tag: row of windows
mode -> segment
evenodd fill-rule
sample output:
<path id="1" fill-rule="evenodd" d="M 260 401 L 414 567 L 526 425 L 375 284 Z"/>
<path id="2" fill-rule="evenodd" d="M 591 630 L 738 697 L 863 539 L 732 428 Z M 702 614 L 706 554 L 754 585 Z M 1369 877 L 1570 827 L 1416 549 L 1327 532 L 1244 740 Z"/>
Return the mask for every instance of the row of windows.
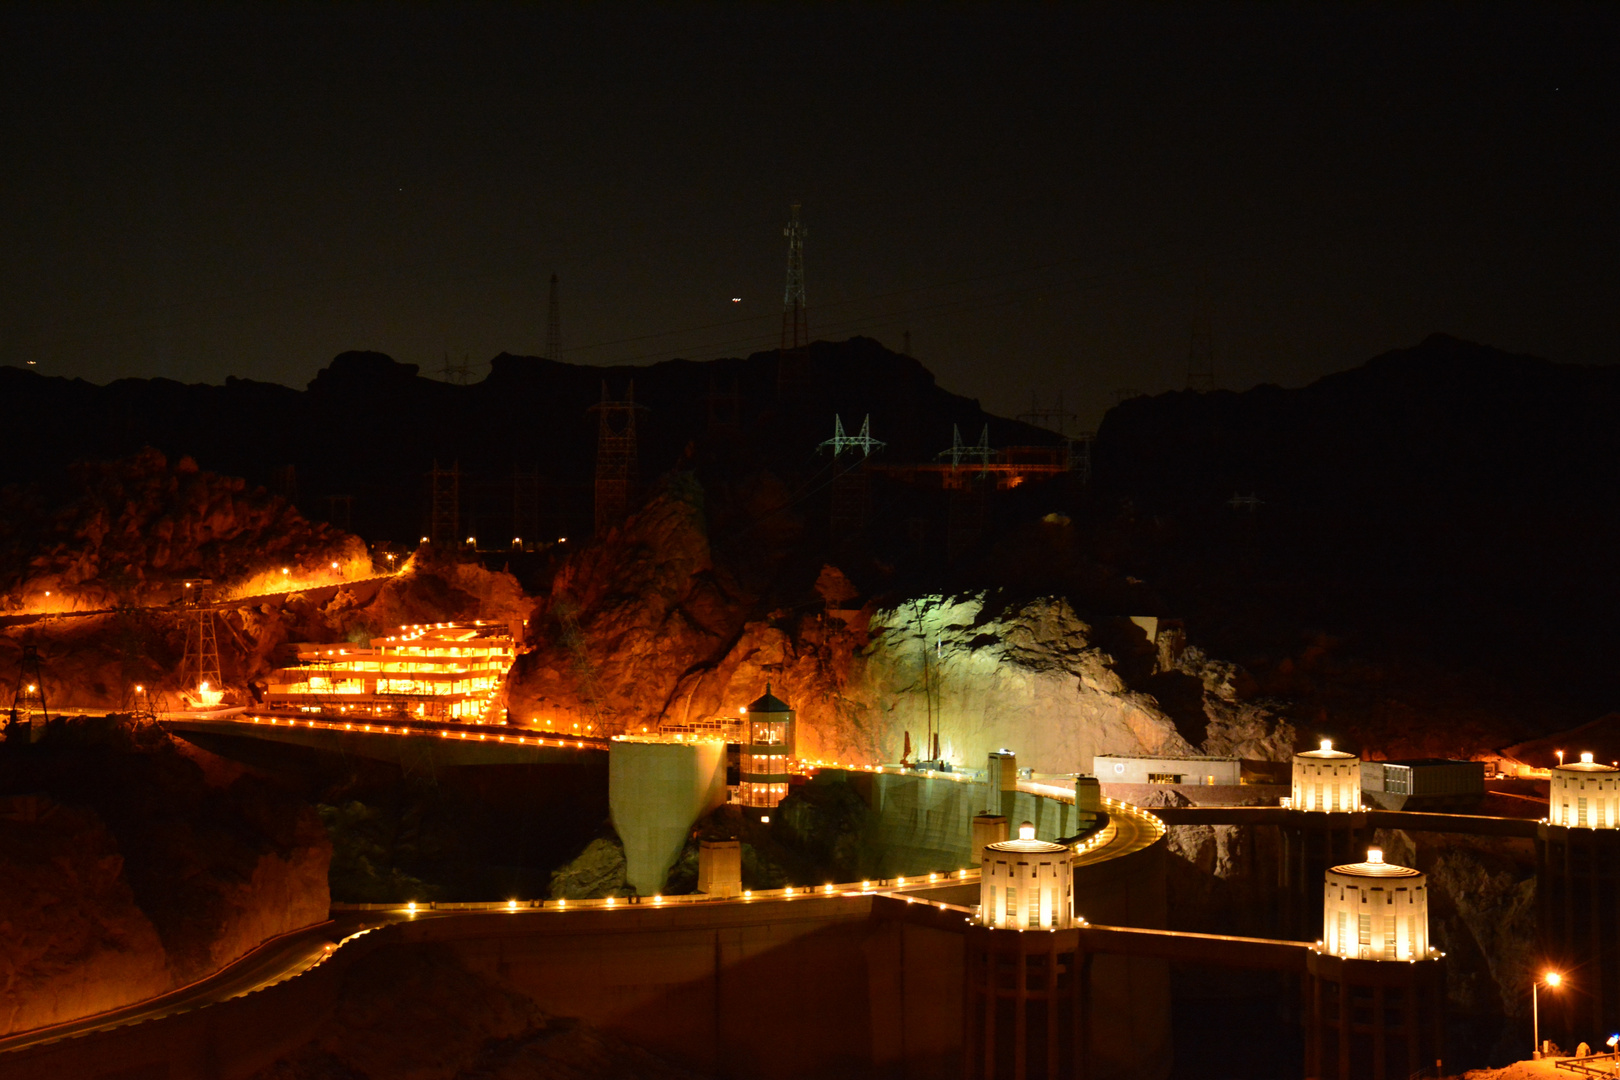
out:
<path id="1" fill-rule="evenodd" d="M 1561 804 L 1562 814 L 1560 824 L 1581 827 L 1612 827 L 1617 824 L 1614 810 L 1610 800 L 1602 799 L 1596 800 L 1594 806 L 1589 807 L 1588 799 L 1580 796 L 1576 801 L 1575 814 L 1572 819 L 1570 802 L 1566 799 Z"/>
<path id="2" fill-rule="evenodd" d="M 1412 914 L 1407 916 L 1407 937 L 1404 943 L 1399 940 L 1397 915 L 1378 917 L 1366 912 L 1357 916 L 1356 937 L 1353 950 L 1349 935 L 1349 913 L 1341 910 L 1337 915 L 1335 939 L 1331 951 L 1338 955 L 1367 959 L 1409 959 L 1425 946 L 1419 934 L 1418 915 Z M 1379 931 L 1378 940 L 1374 941 L 1375 928 Z"/>

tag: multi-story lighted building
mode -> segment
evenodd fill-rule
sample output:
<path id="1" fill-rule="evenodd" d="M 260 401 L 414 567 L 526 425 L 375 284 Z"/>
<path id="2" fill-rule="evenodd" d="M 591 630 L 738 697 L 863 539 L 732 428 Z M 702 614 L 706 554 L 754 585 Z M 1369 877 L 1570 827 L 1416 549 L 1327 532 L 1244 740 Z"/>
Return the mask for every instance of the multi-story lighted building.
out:
<path id="1" fill-rule="evenodd" d="M 1620 768 L 1595 762 L 1593 752 L 1582 752 L 1579 761 L 1562 763 L 1550 771 L 1549 802 L 1549 820 L 1552 824 L 1572 827 L 1608 829 L 1620 828 Z"/>
<path id="2" fill-rule="evenodd" d="M 776 806 L 788 793 L 790 766 L 795 744 L 795 714 L 792 708 L 772 694 L 768 683 L 766 692 L 747 707 L 745 718 L 746 740 L 740 747 L 738 801 L 743 806 L 767 808 Z"/>
<path id="3" fill-rule="evenodd" d="M 999 929 L 1067 929 L 1072 925 L 1073 851 L 1066 845 L 1036 839 L 1034 824 L 1023 822 L 1017 838 L 986 844 L 981 853 L 981 895 L 980 920 L 983 925 Z"/>
<path id="4" fill-rule="evenodd" d="M 1320 811 L 1353 811 L 1361 809 L 1361 761 L 1357 755 L 1334 750 L 1331 740 L 1323 739 L 1318 750 L 1294 754 L 1292 771 L 1292 807 L 1297 810 Z"/>
<path id="5" fill-rule="evenodd" d="M 1426 876 L 1417 870 L 1385 862 L 1380 848 L 1370 848 L 1365 862 L 1335 866 L 1326 872 L 1324 910 L 1324 948 L 1333 955 L 1353 959 L 1410 960 L 1428 954 L 1428 929 Z"/>
<path id="6" fill-rule="evenodd" d="M 381 716 L 401 714 L 424 719 L 471 721 L 496 719 L 489 714 L 515 654 L 513 635 L 507 625 L 481 621 L 401 626 L 395 635 L 370 640 L 369 645 L 339 644 L 296 644 L 298 665 L 276 670 L 269 680 L 266 703 L 270 708 L 339 715 Z"/>

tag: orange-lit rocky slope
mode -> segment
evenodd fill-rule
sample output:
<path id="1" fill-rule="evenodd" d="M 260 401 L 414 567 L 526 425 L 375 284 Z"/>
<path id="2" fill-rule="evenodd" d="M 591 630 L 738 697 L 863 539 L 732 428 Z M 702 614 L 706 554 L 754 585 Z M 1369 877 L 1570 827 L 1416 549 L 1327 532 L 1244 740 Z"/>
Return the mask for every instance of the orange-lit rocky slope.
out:
<path id="1" fill-rule="evenodd" d="M 909 733 L 916 754 L 932 724 L 945 757 L 977 768 L 989 750 L 1009 745 L 1037 772 L 1086 769 L 1093 753 L 1229 754 L 1276 761 L 1291 752 L 1293 734 L 1261 705 L 1240 699 L 1236 669 L 1210 661 L 1168 633 L 1155 644 L 1125 619 L 1086 620 L 1061 596 L 1016 596 L 1000 590 L 863 601 L 843 571 L 825 563 L 800 595 L 750 593 L 712 550 L 701 490 L 690 476 L 676 477 L 624 524 L 565 563 L 530 618 L 531 652 L 519 658 L 508 689 L 514 718 L 579 718 L 616 732 L 734 715 L 769 683 L 799 711 L 799 754 L 811 759 L 866 762 L 899 760 Z"/>
<path id="2" fill-rule="evenodd" d="M 129 459 L 73 466 L 60 489 L 7 488 L 0 497 L 0 615 L 7 611 L 71 611 L 166 602 L 178 596 L 182 579 L 203 576 L 226 584 L 273 565 L 305 569 L 364 559 L 366 550 L 358 538 L 304 519 L 284 500 L 247 487 L 243 479 L 204 472 L 187 456 L 172 463 L 150 448 Z"/>
<path id="3" fill-rule="evenodd" d="M 326 877 L 332 849 L 315 811 L 253 776 L 213 760 L 210 774 L 162 733 L 105 720 L 56 721 L 47 739 L 35 745 L 6 743 L 0 752 L 0 1033 L 29 1029 L 142 1000 L 212 972 L 272 936 L 325 919 L 329 902 Z"/>
<path id="4" fill-rule="evenodd" d="M 178 703 L 187 627 L 196 617 L 179 605 L 188 579 L 213 579 L 214 595 L 259 597 L 258 603 L 218 611 L 216 631 L 224 683 L 235 703 L 250 701 L 249 685 L 290 659 L 289 642 L 357 640 L 386 633 L 401 623 L 467 618 L 520 621 L 530 606 L 514 578 L 455 556 L 420 555 L 381 585 L 362 580 L 389 572 L 387 563 L 375 567 L 360 538 L 305 519 L 282 499 L 246 489 L 243 480 L 202 472 L 187 458 L 173 464 L 150 449 L 127 460 L 75 467 L 60 488 L 6 488 L 0 523 L 0 564 L 11 574 L 0 581 L 0 686 L 14 686 L 24 641 L 36 644 L 43 660 L 47 702 L 52 708 L 129 710 L 135 685 L 147 686 L 159 706 Z M 98 611 L 57 619 L 53 614 Z"/>

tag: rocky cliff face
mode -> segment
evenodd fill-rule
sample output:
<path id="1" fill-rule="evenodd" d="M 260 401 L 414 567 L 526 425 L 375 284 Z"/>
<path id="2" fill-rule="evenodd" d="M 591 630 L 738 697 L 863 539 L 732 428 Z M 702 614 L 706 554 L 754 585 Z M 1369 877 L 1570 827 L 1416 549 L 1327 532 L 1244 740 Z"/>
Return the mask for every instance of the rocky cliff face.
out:
<path id="1" fill-rule="evenodd" d="M 684 476 L 607 537 L 567 562 L 529 620 L 531 651 L 514 668 L 509 691 L 513 714 L 520 719 L 579 716 L 612 732 L 735 717 L 768 683 L 799 712 L 798 753 L 806 759 L 867 762 L 900 759 L 909 733 L 917 757 L 932 729 L 946 759 L 979 768 L 990 750 L 1013 746 L 1024 765 L 1046 773 L 1088 770 L 1096 753 L 1219 754 L 1281 761 L 1291 752 L 1293 733 L 1261 704 L 1243 700 L 1237 669 L 1211 661 L 1170 634 L 1151 641 L 1127 619 L 1084 620 L 1064 597 L 1017 597 L 998 591 L 955 596 L 931 595 L 859 606 L 859 591 L 838 568 L 824 564 L 802 596 L 751 596 L 714 556 L 697 481 Z"/>
<path id="2" fill-rule="evenodd" d="M 103 720 L 56 721 L 45 740 L 33 746 L 6 743 L 0 750 L 0 914 L 7 927 L 0 939 L 0 1021 L 17 1031 L 137 1001 L 212 972 L 270 937 L 325 919 L 329 905 L 326 878 L 331 849 L 315 812 L 254 776 L 228 770 L 215 773 L 215 787 L 197 764 L 176 750 L 163 734 Z"/>
<path id="3" fill-rule="evenodd" d="M 514 577 L 453 554 L 422 553 L 412 559 L 403 572 L 380 585 L 265 597 L 256 604 L 216 612 L 216 635 L 224 683 L 239 703 L 249 700 L 247 685 L 292 660 L 289 643 L 357 641 L 390 633 L 400 624 L 458 619 L 484 619 L 519 627 L 531 606 Z M 159 706 L 177 705 L 186 636 L 196 617 L 193 611 L 166 605 L 123 609 L 110 613 L 32 623 L 0 631 L 0 685 L 14 686 L 25 637 L 37 646 L 43 661 L 47 703 L 51 707 L 128 711 L 134 707 L 134 686 L 146 686 Z"/>
<path id="4" fill-rule="evenodd" d="M 360 538 L 303 519 L 287 501 L 248 488 L 244 480 L 201 471 L 189 456 L 171 464 L 159 451 L 148 449 L 129 459 L 73 466 L 64 485 L 50 489 L 8 487 L 0 496 L 0 557 L 0 609 L 83 610 L 166 602 L 176 596 L 182 578 L 208 577 L 223 584 L 275 564 L 309 568 L 366 559 Z"/>
<path id="5" fill-rule="evenodd" d="M 136 904 L 116 841 L 93 809 L 59 805 L 47 797 L 29 795 L 0 798 L 0 942 L 0 1033 L 27 1030 L 110 1009 L 166 991 L 174 984 L 167 956 L 151 921 Z"/>

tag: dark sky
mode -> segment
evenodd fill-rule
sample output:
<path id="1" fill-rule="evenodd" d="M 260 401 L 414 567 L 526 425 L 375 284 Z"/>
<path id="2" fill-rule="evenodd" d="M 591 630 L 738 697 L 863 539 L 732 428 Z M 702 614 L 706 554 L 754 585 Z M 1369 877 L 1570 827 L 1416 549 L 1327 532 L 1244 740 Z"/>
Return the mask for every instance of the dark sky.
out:
<path id="1" fill-rule="evenodd" d="M 1620 18 L 1611 7 L 1475 6 L 782 7 L 97 7 L 54 5 L 0 11 L 0 361 L 100 381 L 133 374 L 219 383 L 229 374 L 302 385 L 336 352 L 363 347 L 438 369 L 446 352 L 480 365 L 498 352 L 542 352 L 548 275 L 561 275 L 564 359 L 599 364 L 741 354 L 775 345 L 780 329 L 786 206 L 803 200 L 811 331 L 816 338 L 869 334 L 899 349 L 903 331 L 943 384 L 1008 414 L 1060 393 L 1091 424 L 1122 387 L 1156 392 L 1185 384 L 1190 320 L 1210 318 L 1221 385 L 1299 384 L 1439 330 L 1572 363 L 1613 363 L 1620 322 L 1620 146 Z"/>

